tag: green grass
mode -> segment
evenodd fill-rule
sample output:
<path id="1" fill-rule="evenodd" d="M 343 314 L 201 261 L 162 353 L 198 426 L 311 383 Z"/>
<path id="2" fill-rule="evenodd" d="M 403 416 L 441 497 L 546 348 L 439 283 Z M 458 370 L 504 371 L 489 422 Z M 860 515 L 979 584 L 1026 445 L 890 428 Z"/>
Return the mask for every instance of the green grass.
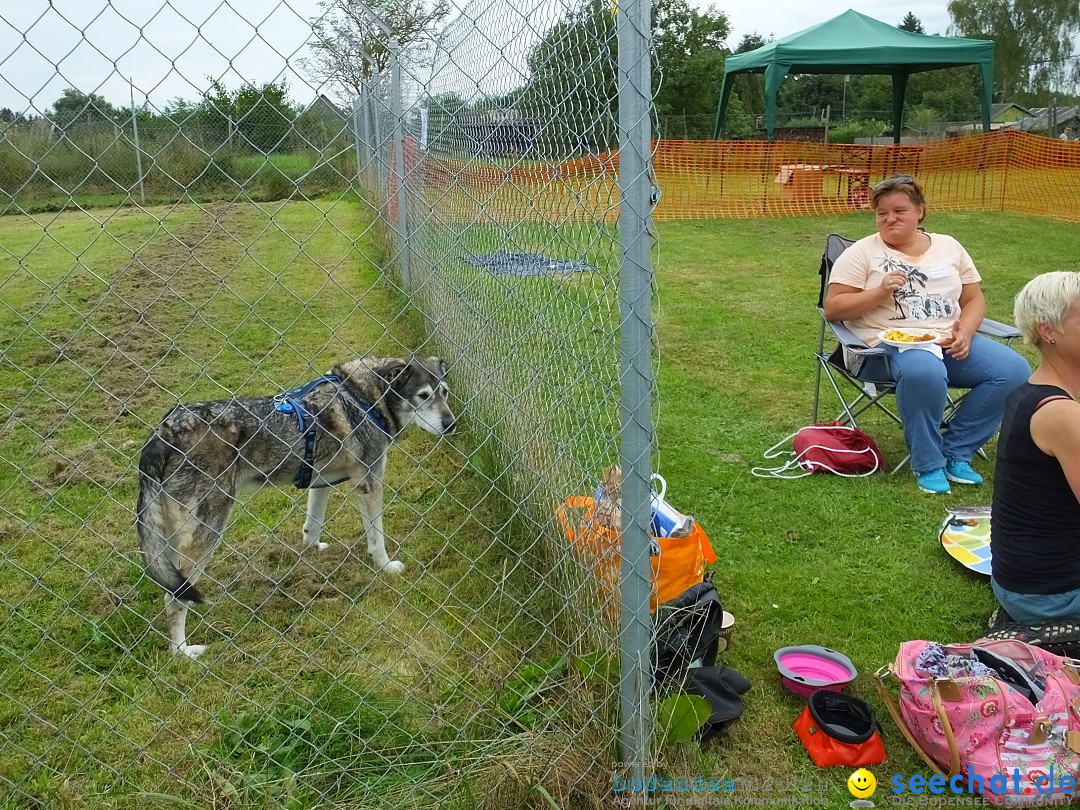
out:
<path id="1" fill-rule="evenodd" d="M 818 267 L 826 233 L 862 236 L 873 224 L 866 213 L 794 219 L 662 223 L 658 226 L 658 468 L 668 478 L 672 502 L 698 517 L 721 559 L 713 569 L 725 606 L 738 617 L 734 648 L 723 662 L 749 675 L 756 686 L 746 698 L 746 714 L 706 753 L 687 745 L 662 751 L 669 775 L 759 779 L 789 775 L 820 780 L 790 728 L 802 704 L 782 689 L 771 654 L 779 646 L 815 642 L 847 651 L 864 674 L 854 691 L 874 702 L 871 673 L 894 658 L 901 641 L 917 638 L 957 641 L 977 638 L 994 604 L 988 585 L 945 556 L 936 538 L 948 504 L 989 503 L 991 484 L 935 499 L 918 491 L 909 472 L 854 481 L 822 476 L 793 481 L 764 480 L 749 475 L 766 449 L 811 420 L 817 330 Z M 521 461 L 508 474 L 535 505 L 557 497 L 550 484 L 557 478 L 585 493 L 615 455 L 613 345 L 590 349 L 593 333 L 612 334 L 618 317 L 612 231 L 583 225 L 502 227 L 475 223 L 459 230 L 430 224 L 421 234 L 421 252 L 434 266 L 424 272 L 415 301 L 444 338 L 493 376 L 473 412 L 503 403 L 488 427 L 549 445 L 534 452 L 516 446 Z M 992 317 L 1009 321 L 1012 298 L 1026 280 L 1044 270 L 1076 267 L 1072 225 L 1013 214 L 932 213 L 927 226 L 959 237 L 977 260 Z M 461 260 L 464 252 L 485 253 L 498 247 L 559 257 L 589 257 L 600 269 L 593 277 L 491 277 Z M 924 769 L 894 729 L 885 734 L 891 763 L 876 770 L 880 778 Z M 872 415 L 864 423 L 894 463 L 906 453 L 899 429 Z M 848 804 L 844 773 L 827 781 L 832 806 Z M 992 479 L 993 444 L 989 461 L 977 464 Z M 536 464 L 553 456 L 568 463 Z M 594 321 L 582 325 L 583 306 Z M 524 424 L 513 420 L 525 408 Z"/>
<path id="2" fill-rule="evenodd" d="M 0 651 L 0 807 L 202 807 L 552 807 L 605 807 L 614 732 L 602 632 L 589 586 L 578 592 L 550 511 L 565 494 L 588 493 L 617 452 L 617 278 L 613 230 L 584 224 L 502 226 L 489 220 L 462 227 L 432 219 L 418 229 L 412 267 L 414 311 L 400 297 L 372 211 L 349 195 L 306 203 L 189 205 L 0 219 L 0 386 L 0 541 Z M 669 776 L 764 779 L 790 776 L 827 780 L 831 807 L 847 806 L 846 772 L 814 770 L 790 728 L 802 705 L 780 686 L 771 651 L 787 644 L 820 643 L 849 653 L 862 673 L 854 691 L 874 703 L 870 676 L 906 639 L 973 640 L 994 604 L 988 586 L 946 557 L 936 539 L 946 503 L 988 503 L 990 486 L 937 499 L 917 491 L 909 473 L 854 481 L 825 476 L 778 482 L 750 476 L 764 449 L 809 421 L 817 327 L 817 267 L 827 232 L 863 235 L 873 224 L 866 214 L 809 218 L 658 224 L 658 456 L 672 502 L 700 520 L 720 558 L 713 571 L 724 604 L 738 619 L 731 649 L 722 661 L 752 678 L 745 713 L 714 746 L 674 745 L 657 752 Z M 366 561 L 355 511 L 334 497 L 326 554 L 300 557 L 294 552 L 303 513 L 292 492 L 264 492 L 243 500 L 211 569 L 210 605 L 193 614 L 188 631 L 211 646 L 202 664 L 171 660 L 164 646 L 160 591 L 140 574 L 132 529 L 137 453 L 150 427 L 177 401 L 274 392 L 321 373 L 342 355 L 446 352 L 463 417 L 461 434 L 443 443 L 412 435 L 391 459 L 387 529 L 411 569 L 398 583 L 375 577 Z M 928 227 L 958 236 L 981 267 L 991 316 L 1008 319 L 1012 295 L 1037 271 L 1076 267 L 1074 226 L 1015 214 L 932 214 Z M 552 277 L 493 277 L 464 259 L 500 248 L 591 260 L 599 272 Z M 888 765 L 874 769 L 880 782 L 924 768 L 885 719 Z M 893 425 L 873 418 L 865 425 L 891 460 L 903 455 L 902 437 Z"/>
<path id="3" fill-rule="evenodd" d="M 5 391 L 0 428 L 0 527 L 5 565 L 0 570 L 0 729 L 0 807 L 157 807 L 180 799 L 198 806 L 309 807 L 322 800 L 343 807 L 469 806 L 469 794 L 519 795 L 541 779 L 557 794 L 557 780 L 584 769 L 577 750 L 596 751 L 592 719 L 573 719 L 586 698 L 592 718 L 606 716 L 604 690 L 578 679 L 538 684 L 525 706 L 502 707 L 500 696 L 523 662 L 563 649 L 550 634 L 551 594 L 536 587 L 539 560 L 523 527 L 509 520 L 500 488 L 478 472 L 475 434 L 437 443 L 421 432 L 403 439 L 389 463 L 386 523 L 391 545 L 410 568 L 400 581 L 376 576 L 367 561 L 359 518 L 339 493 L 331 501 L 326 552 L 297 555 L 303 504 L 295 492 L 267 491 L 242 499 L 205 580 L 210 604 L 192 614 L 188 633 L 211 647 L 200 663 L 174 660 L 165 648 L 161 591 L 141 573 L 133 532 L 137 458 L 148 431 L 176 402 L 277 392 L 325 371 L 337 360 L 369 352 L 391 355 L 430 350 L 417 319 L 377 270 L 384 261 L 369 209 L 349 195 L 308 203 L 191 205 L 0 219 L 1 384 Z M 556 716 L 536 710 L 539 704 L 561 706 Z"/>
<path id="4" fill-rule="evenodd" d="M 470 390 L 482 392 L 471 411 L 507 444 L 500 460 L 510 468 L 518 498 L 543 510 L 545 520 L 566 489 L 596 478 L 618 453 L 617 372 L 618 275 L 616 234 L 613 229 L 588 225 L 527 223 L 508 230 L 484 223 L 456 232 L 431 222 L 416 234 L 420 253 L 429 259 L 415 264 L 413 301 L 438 328 L 442 342 L 461 355 Z M 467 259 L 501 250 L 580 260 L 596 267 L 596 272 L 533 276 L 493 275 Z"/>
<path id="5" fill-rule="evenodd" d="M 312 153 L 304 154 L 274 154 L 266 156 L 260 155 L 245 156 L 234 159 L 234 166 L 239 173 L 255 174 L 267 163 L 292 179 L 298 178 L 313 167 L 318 156 Z"/>

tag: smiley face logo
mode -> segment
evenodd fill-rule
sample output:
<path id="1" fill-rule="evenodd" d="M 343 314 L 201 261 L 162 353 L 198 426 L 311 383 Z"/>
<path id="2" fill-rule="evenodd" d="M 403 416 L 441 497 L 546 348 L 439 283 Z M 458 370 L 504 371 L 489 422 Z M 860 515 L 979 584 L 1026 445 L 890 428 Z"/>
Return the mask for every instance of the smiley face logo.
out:
<path id="1" fill-rule="evenodd" d="M 847 783 L 849 791 L 856 799 L 865 799 L 873 795 L 876 789 L 876 779 L 870 771 L 864 768 L 860 768 L 850 775 Z"/>

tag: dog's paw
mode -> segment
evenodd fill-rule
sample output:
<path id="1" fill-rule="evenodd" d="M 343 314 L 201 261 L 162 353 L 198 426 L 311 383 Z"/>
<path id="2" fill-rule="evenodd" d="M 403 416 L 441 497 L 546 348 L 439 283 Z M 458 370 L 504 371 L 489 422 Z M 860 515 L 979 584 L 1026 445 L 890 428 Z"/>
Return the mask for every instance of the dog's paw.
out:
<path id="1" fill-rule="evenodd" d="M 399 561 L 393 560 L 385 564 L 382 569 L 384 572 L 395 575 L 401 574 L 405 569 L 405 564 Z"/>
<path id="2" fill-rule="evenodd" d="M 183 655 L 193 660 L 197 660 L 206 650 L 206 645 L 191 645 L 183 644 L 174 649 L 174 654 Z"/>

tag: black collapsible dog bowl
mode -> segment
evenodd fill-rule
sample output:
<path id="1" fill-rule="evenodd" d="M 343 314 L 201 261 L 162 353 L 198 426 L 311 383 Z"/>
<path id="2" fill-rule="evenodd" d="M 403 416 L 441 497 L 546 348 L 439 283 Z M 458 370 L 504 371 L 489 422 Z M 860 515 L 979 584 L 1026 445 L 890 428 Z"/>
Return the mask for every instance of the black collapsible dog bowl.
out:
<path id="1" fill-rule="evenodd" d="M 847 744 L 857 745 L 868 741 L 877 727 L 876 715 L 872 707 L 863 700 L 843 693 L 820 688 L 809 695 L 807 703 L 813 721 L 819 728 L 831 737 Z"/>

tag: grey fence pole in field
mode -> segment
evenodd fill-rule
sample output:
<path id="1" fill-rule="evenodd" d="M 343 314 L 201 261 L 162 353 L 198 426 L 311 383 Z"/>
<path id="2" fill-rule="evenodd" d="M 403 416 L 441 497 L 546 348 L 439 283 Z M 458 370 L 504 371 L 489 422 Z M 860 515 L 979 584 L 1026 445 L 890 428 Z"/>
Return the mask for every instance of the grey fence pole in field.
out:
<path id="1" fill-rule="evenodd" d="M 377 141 L 373 124 L 370 104 L 371 90 L 366 85 L 359 100 L 362 117 L 362 132 L 365 145 L 363 171 L 365 176 L 370 170 L 370 166 L 377 148 Z"/>
<path id="2" fill-rule="evenodd" d="M 621 400 L 620 404 L 623 530 L 622 538 L 620 727 L 619 736 L 623 759 L 631 763 L 630 776 L 643 781 L 650 748 L 651 711 L 649 699 L 651 684 L 649 648 L 651 639 L 650 598 L 649 507 L 652 439 L 651 296 L 651 247 L 648 226 L 651 187 L 648 169 L 651 141 L 650 0 L 625 0 L 617 11 L 619 127 L 619 204 L 621 348 Z"/>
<path id="3" fill-rule="evenodd" d="M 370 87 L 367 90 L 366 105 L 365 109 L 371 126 L 371 161 L 368 168 L 374 163 L 374 181 L 380 189 L 380 193 L 385 194 L 386 187 L 385 178 L 386 156 L 380 120 L 380 110 L 374 106 L 377 97 L 384 108 L 386 104 L 378 97 L 379 89 L 379 83 L 375 84 L 376 89 L 374 93 Z"/>
<path id="4" fill-rule="evenodd" d="M 141 202 L 144 206 L 146 201 L 145 194 L 144 176 L 142 167 L 140 141 L 139 136 L 137 118 L 137 112 L 135 108 L 133 79 L 129 80 L 134 148 L 136 160 L 137 175 Z"/>
<path id="5" fill-rule="evenodd" d="M 351 125 L 354 141 L 354 147 L 356 163 L 356 177 L 358 183 L 363 181 L 363 156 L 367 150 L 362 143 L 366 135 L 366 130 L 362 131 L 361 126 L 361 112 L 362 98 L 359 96 L 352 100 L 351 106 L 352 110 Z"/>
<path id="6" fill-rule="evenodd" d="M 394 122 L 394 153 L 395 195 L 397 202 L 397 222 L 399 257 L 401 280 L 406 290 L 410 287 L 409 248 L 404 157 L 404 118 L 402 96 L 401 56 L 400 45 L 396 37 L 389 40 L 389 47 L 391 63 L 391 81 L 392 111 Z"/>

